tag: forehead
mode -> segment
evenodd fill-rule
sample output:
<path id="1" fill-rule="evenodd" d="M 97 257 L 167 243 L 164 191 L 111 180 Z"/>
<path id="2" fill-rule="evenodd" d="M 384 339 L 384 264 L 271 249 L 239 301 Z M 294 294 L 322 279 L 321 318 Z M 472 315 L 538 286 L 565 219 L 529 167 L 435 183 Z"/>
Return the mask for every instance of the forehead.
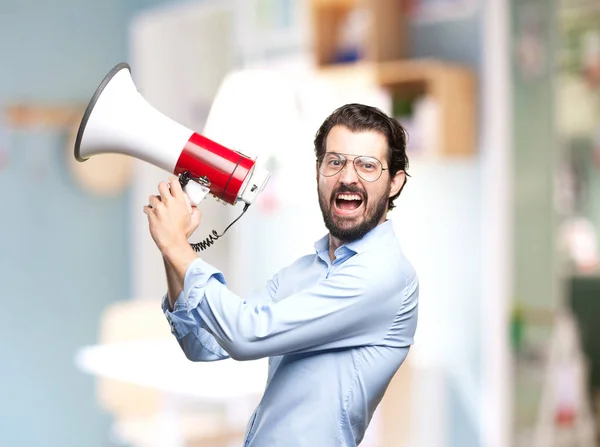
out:
<path id="1" fill-rule="evenodd" d="M 335 152 L 359 156 L 364 155 L 375 157 L 381 160 L 385 159 L 387 155 L 388 147 L 384 134 L 378 131 L 365 131 L 353 132 L 345 126 L 339 125 L 335 125 L 330 131 L 327 137 L 326 144 L 326 152 Z"/>

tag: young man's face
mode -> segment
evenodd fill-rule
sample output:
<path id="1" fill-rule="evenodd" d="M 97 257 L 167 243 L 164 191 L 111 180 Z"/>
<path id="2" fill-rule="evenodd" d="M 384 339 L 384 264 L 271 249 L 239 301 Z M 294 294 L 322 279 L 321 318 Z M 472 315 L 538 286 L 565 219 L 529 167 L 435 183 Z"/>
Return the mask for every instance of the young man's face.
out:
<path id="1" fill-rule="evenodd" d="M 334 237 L 346 243 L 360 238 L 377 225 L 385 221 L 389 197 L 397 193 L 404 182 L 405 174 L 401 170 L 392 180 L 388 169 L 388 145 L 384 135 L 376 131 L 364 131 L 354 133 L 344 126 L 337 125 L 330 130 L 326 142 L 326 158 L 321 165 L 321 170 L 317 165 L 317 175 L 319 202 L 326 227 Z M 352 161 L 359 156 L 373 157 L 379 161 L 375 167 L 366 159 L 367 164 L 359 164 L 358 168 L 366 179 L 360 177 Z M 342 154 L 347 161 L 343 169 L 336 174 L 329 176 L 322 175 L 327 168 L 333 173 L 341 163 L 329 153 Z M 378 165 L 385 168 L 375 181 L 366 181 L 376 177 L 380 169 Z"/>

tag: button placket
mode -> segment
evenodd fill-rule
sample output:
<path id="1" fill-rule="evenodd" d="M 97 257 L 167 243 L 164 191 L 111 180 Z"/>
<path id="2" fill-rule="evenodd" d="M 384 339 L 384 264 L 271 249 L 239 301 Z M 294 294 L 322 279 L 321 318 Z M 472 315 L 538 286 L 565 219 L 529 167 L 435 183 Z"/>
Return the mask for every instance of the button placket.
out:
<path id="1" fill-rule="evenodd" d="M 171 328 L 171 333 L 174 334 L 176 333 L 176 331 L 174 323 L 172 319 L 170 318 L 169 319 L 168 318 L 169 324 Z"/>

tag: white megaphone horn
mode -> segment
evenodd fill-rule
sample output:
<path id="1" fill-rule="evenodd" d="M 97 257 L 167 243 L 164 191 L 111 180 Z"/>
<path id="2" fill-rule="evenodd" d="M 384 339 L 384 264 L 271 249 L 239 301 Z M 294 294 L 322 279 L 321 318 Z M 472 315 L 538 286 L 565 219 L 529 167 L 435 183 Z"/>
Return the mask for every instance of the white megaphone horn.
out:
<path id="1" fill-rule="evenodd" d="M 242 200 L 248 206 L 253 203 L 258 193 L 263 190 L 270 177 L 269 172 L 257 165 L 254 160 L 237 151 L 230 149 L 191 130 L 169 118 L 151 106 L 138 91 L 131 76 L 130 66 L 126 63 L 120 63 L 109 72 L 98 87 L 86 109 L 78 130 L 74 150 L 75 159 L 82 162 L 95 155 L 113 153 L 128 155 L 147 162 L 178 176 L 191 203 L 197 206 L 209 192 L 217 199 L 232 205 Z"/>

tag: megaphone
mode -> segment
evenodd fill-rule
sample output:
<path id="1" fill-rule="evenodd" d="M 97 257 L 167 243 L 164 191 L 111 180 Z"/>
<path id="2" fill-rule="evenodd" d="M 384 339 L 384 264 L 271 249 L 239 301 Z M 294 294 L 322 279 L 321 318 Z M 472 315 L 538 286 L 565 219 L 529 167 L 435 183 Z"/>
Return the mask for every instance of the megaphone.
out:
<path id="1" fill-rule="evenodd" d="M 219 201 L 233 205 L 241 201 L 246 204 L 245 209 L 253 203 L 259 192 L 263 190 L 270 177 L 270 173 L 256 164 L 255 160 L 237 151 L 230 149 L 183 126 L 151 106 L 138 91 L 132 79 L 130 66 L 126 63 L 119 63 L 105 76 L 92 97 L 85 111 L 77 133 L 74 149 L 75 160 L 83 162 L 93 156 L 111 153 L 128 155 L 152 164 L 179 177 L 186 194 L 193 205 L 198 205 L 209 193 Z"/>

